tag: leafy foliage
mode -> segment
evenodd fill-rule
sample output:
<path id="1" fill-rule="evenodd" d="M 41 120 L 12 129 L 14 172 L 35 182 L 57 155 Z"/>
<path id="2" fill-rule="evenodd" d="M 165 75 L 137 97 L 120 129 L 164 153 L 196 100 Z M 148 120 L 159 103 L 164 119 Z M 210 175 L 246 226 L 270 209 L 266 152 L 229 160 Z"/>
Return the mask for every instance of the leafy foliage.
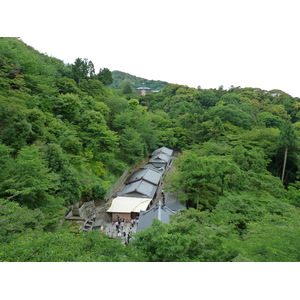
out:
<path id="1" fill-rule="evenodd" d="M 146 260 L 152 262 L 171 261 L 175 262 L 184 261 L 220 262 L 225 261 L 299 261 L 299 253 L 300 245 L 297 230 L 299 219 L 299 210 L 271 197 L 265 198 L 262 194 L 259 198 L 256 194 L 243 193 L 222 198 L 216 209 L 211 212 L 202 212 L 190 209 L 172 217 L 170 224 L 164 224 L 154 218 L 152 226 L 136 235 L 132 245 L 145 256 Z"/>
<path id="2" fill-rule="evenodd" d="M 25 233 L 19 234 L 15 234 L 14 239 L 9 243 L 2 244 L 0 249 L 0 261 L 35 262 L 90 262 L 94 261 L 101 262 L 110 262 L 139 261 L 139 256 L 135 255 L 133 251 L 130 252 L 119 240 L 113 240 L 106 236 L 95 232 L 75 234 L 62 229 L 60 229 L 57 233 L 49 232 L 45 233 L 37 230 L 29 230 Z"/>
<path id="3" fill-rule="evenodd" d="M 150 80 L 143 78 L 142 78 L 119 71 L 112 71 L 112 76 L 113 82 L 110 86 L 111 88 L 116 89 L 121 89 L 126 85 L 128 85 L 135 89 L 136 88 L 140 87 L 144 82 L 147 87 L 149 87 L 154 90 L 162 90 L 168 83 L 163 81 L 155 80 Z"/>
<path id="4" fill-rule="evenodd" d="M 100 69 L 100 70 L 97 76 L 98 76 L 98 79 L 106 86 L 113 83 L 113 79 L 111 71 L 107 68 L 103 68 L 105 69 Z"/>

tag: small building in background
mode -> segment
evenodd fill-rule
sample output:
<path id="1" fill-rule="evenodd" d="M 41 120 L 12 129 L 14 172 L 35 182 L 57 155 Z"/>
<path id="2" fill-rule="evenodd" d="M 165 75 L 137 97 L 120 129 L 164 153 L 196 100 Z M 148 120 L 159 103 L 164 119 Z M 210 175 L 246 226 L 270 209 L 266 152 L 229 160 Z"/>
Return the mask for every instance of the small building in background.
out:
<path id="1" fill-rule="evenodd" d="M 137 88 L 136 89 L 136 94 L 141 95 L 143 96 L 152 92 L 152 89 L 148 87 L 146 87 L 144 83 L 143 83 L 141 87 Z"/>

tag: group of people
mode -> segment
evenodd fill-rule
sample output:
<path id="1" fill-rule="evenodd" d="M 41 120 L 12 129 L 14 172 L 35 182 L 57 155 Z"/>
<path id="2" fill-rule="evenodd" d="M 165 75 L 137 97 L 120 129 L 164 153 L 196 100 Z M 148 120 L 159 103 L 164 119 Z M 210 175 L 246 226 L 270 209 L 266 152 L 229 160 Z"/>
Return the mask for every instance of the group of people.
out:
<path id="1" fill-rule="evenodd" d="M 131 218 L 131 224 L 133 228 L 135 224 L 139 225 L 138 224 L 139 219 L 133 218 L 132 220 Z"/>
<path id="2" fill-rule="evenodd" d="M 125 242 L 125 244 L 128 244 L 131 240 L 132 229 L 135 225 L 136 223 L 138 226 L 139 219 L 135 218 L 132 218 L 131 221 L 131 226 L 127 235 L 126 232 L 124 229 L 125 223 L 125 219 L 123 218 L 122 220 L 117 214 L 117 220 L 114 225 L 116 226 L 117 236 L 117 237 L 122 238 L 124 238 Z M 164 190 L 161 191 L 162 200 L 162 204 L 164 207 L 165 203 L 165 195 Z"/>
<path id="3" fill-rule="evenodd" d="M 121 231 L 122 229 L 122 232 L 125 224 L 125 220 L 124 217 L 121 221 L 121 219 L 118 215 L 117 217 L 117 221 L 115 223 L 116 228 L 117 232 Z"/>
<path id="4" fill-rule="evenodd" d="M 124 217 L 122 220 L 117 214 L 117 220 L 115 223 L 117 233 L 117 237 L 122 238 L 124 238 L 126 246 L 131 240 L 132 229 L 134 226 L 134 225 L 138 223 L 138 219 L 135 218 L 131 219 L 131 226 L 127 235 L 124 226 L 125 228 L 125 221 Z"/>

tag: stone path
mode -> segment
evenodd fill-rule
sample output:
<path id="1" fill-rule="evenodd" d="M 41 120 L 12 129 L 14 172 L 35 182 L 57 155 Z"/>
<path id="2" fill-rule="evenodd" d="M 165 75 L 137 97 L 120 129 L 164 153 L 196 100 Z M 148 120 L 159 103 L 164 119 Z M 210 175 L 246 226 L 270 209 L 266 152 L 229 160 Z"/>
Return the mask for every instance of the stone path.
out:
<path id="1" fill-rule="evenodd" d="M 121 223 L 120 230 L 118 231 L 116 227 L 114 222 L 108 221 L 104 221 L 103 219 L 96 217 L 96 219 L 93 225 L 93 230 L 99 230 L 107 235 L 111 238 L 117 238 L 121 240 L 124 244 L 128 242 L 128 234 L 131 232 L 130 236 L 132 237 L 132 234 L 136 233 L 137 224 L 135 224 L 132 228 L 132 224 L 128 222 Z M 125 237 L 124 235 L 125 232 Z"/>

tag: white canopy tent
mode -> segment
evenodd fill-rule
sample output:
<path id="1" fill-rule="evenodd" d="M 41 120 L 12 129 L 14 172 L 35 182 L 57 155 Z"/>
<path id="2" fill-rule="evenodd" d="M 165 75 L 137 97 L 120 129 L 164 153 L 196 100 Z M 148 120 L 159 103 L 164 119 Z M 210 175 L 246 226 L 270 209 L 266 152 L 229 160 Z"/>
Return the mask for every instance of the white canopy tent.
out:
<path id="1" fill-rule="evenodd" d="M 112 213 L 112 219 L 115 220 L 118 214 L 120 218 L 124 218 L 128 221 L 130 221 L 131 215 L 131 213 L 135 213 L 139 214 L 141 210 L 142 211 L 146 211 L 152 199 L 150 198 L 127 197 L 125 197 L 119 196 L 119 197 L 113 199 L 112 203 L 110 207 L 107 211 L 108 213 Z"/>

